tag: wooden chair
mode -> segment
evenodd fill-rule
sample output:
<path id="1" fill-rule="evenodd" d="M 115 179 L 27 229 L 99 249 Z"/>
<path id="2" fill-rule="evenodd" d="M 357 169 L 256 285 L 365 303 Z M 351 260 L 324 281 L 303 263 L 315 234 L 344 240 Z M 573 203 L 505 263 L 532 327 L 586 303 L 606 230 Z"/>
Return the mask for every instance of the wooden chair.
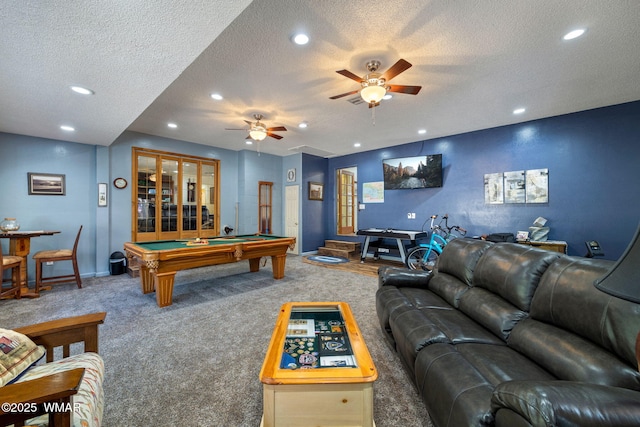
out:
<path id="1" fill-rule="evenodd" d="M 21 296 L 20 271 L 20 267 L 22 260 L 22 258 L 18 256 L 7 255 L 3 255 L 0 249 L 0 298 L 14 297 L 19 300 Z M 2 287 L 2 282 L 4 282 L 4 270 L 12 270 L 11 285 L 9 288 Z"/>
<path id="2" fill-rule="evenodd" d="M 19 407 L 29 408 L 29 411 L 5 411 L 3 406 L 0 410 L 0 426 L 13 425 L 24 425 L 24 421 L 48 413 L 49 427 L 70 427 L 72 423 L 72 416 L 70 411 L 61 411 L 51 412 L 50 404 L 54 403 L 61 407 L 71 404 L 72 396 L 77 394 L 85 372 L 85 368 L 76 368 L 55 373 L 39 378 L 7 385 L 0 387 L 0 402 L 19 405 Z M 54 359 L 55 348 L 62 347 L 63 358 L 69 357 L 70 346 L 75 343 L 84 343 L 84 352 L 93 352 L 98 353 L 98 326 L 104 323 L 106 312 L 99 312 L 84 315 L 50 321 L 15 329 L 14 330 L 27 336 L 37 344 L 46 347 L 46 361 L 50 364 Z"/>
<path id="3" fill-rule="evenodd" d="M 72 249 L 66 249 L 48 250 L 40 251 L 34 254 L 33 258 L 36 262 L 36 294 L 39 294 L 40 290 L 46 290 L 51 289 L 51 286 L 42 286 L 73 281 L 77 284 L 78 288 L 82 288 L 82 284 L 79 272 L 77 260 L 77 249 L 83 226 L 81 224 Z M 59 261 L 72 261 L 74 273 L 73 274 L 43 278 L 42 268 L 43 264 L 49 262 L 57 262 Z"/>

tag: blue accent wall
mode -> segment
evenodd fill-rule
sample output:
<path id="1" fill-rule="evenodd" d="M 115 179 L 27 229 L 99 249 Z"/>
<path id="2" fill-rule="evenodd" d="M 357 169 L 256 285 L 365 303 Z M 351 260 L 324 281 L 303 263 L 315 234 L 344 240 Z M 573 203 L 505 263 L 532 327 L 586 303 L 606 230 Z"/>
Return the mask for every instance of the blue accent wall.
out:
<path id="1" fill-rule="evenodd" d="M 382 180 L 382 159 L 443 153 L 444 182 L 441 188 L 385 191 L 384 204 L 367 204 L 365 210 L 359 211 L 359 228 L 377 227 L 419 230 L 431 214 L 449 214 L 453 222 L 469 230 L 470 235 L 527 230 L 538 216 L 546 217 L 550 230 L 549 239 L 568 241 L 570 255 L 584 255 L 586 251 L 585 240 L 599 240 L 608 259 L 618 259 L 628 244 L 640 221 L 640 174 L 637 169 L 640 162 L 640 101 L 447 137 L 426 140 L 352 155 L 329 159 L 326 194 L 335 190 L 335 170 L 358 165 L 358 194 L 362 194 L 362 183 Z M 483 174 L 540 168 L 549 168 L 549 202 L 544 204 L 514 204 L 492 205 L 484 203 Z M 330 218 L 335 217 L 335 202 L 326 207 L 332 211 L 326 222 L 327 238 L 338 238 Z M 406 219 L 409 212 L 416 212 L 416 220 Z"/>
<path id="2" fill-rule="evenodd" d="M 322 201 L 314 200 L 309 200 L 309 182 L 313 182 L 326 183 L 328 179 L 327 166 L 327 160 L 323 158 L 307 154 L 302 154 L 302 167 L 303 171 L 302 182 L 302 233 L 303 239 L 302 253 L 307 252 L 316 251 L 319 247 L 324 246 L 324 241 L 327 237 L 327 224 L 331 223 L 328 217 L 331 206 L 335 206 L 335 191 L 328 191 L 326 184 L 324 188 L 324 196 Z M 333 228 L 335 231 L 335 219 L 333 222 Z"/>

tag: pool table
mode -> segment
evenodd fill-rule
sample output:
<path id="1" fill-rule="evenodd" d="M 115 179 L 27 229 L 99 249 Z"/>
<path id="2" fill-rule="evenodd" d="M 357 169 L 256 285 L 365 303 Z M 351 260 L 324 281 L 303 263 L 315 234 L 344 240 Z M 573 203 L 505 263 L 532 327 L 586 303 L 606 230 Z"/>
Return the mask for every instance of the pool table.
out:
<path id="1" fill-rule="evenodd" d="M 174 279 L 177 271 L 193 268 L 249 260 L 251 272 L 258 272 L 261 257 L 271 256 L 274 280 L 284 278 L 285 265 L 287 250 L 295 247 L 295 238 L 261 234 L 250 235 L 224 236 L 207 238 L 198 241 L 194 239 L 139 242 L 128 242 L 123 245 L 130 264 L 134 257 L 140 266 L 140 275 L 143 294 L 156 292 L 156 300 L 159 307 L 164 307 L 172 304 L 172 298 Z"/>

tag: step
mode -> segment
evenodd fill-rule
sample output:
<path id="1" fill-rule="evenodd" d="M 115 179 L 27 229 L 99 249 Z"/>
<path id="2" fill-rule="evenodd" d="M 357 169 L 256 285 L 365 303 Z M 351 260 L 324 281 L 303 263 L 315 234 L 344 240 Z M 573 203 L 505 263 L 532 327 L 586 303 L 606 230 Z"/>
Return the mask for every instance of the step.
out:
<path id="1" fill-rule="evenodd" d="M 359 259 L 361 253 L 348 250 L 336 248 L 324 247 L 318 247 L 318 255 L 330 256 L 341 257 L 349 259 Z"/>
<path id="2" fill-rule="evenodd" d="M 340 249 L 344 250 L 358 252 L 358 253 L 362 250 L 360 249 L 361 245 L 360 242 L 343 241 L 335 240 L 325 240 L 325 246 L 323 247 L 330 248 Z"/>

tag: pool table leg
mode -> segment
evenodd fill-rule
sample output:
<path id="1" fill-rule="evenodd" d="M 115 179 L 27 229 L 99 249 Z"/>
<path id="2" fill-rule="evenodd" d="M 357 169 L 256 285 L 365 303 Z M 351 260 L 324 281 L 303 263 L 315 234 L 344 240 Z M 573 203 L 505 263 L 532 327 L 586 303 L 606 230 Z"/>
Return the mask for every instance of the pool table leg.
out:
<path id="1" fill-rule="evenodd" d="M 160 307 L 168 306 L 172 304 L 172 298 L 174 283 L 174 279 L 177 272 L 169 272 L 165 273 L 156 273 L 154 279 L 156 294 L 157 305 Z"/>
<path id="2" fill-rule="evenodd" d="M 282 255 L 271 256 L 272 263 L 273 275 L 274 279 L 280 279 L 284 277 L 286 257 L 286 253 Z"/>
<path id="3" fill-rule="evenodd" d="M 250 267 L 250 272 L 258 272 L 259 270 L 259 266 L 261 258 L 260 257 L 258 258 L 251 258 L 249 259 Z"/>
<path id="4" fill-rule="evenodd" d="M 140 273 L 141 285 L 143 294 L 146 294 L 154 292 L 154 277 L 152 271 L 146 266 L 143 263 L 140 267 Z"/>

